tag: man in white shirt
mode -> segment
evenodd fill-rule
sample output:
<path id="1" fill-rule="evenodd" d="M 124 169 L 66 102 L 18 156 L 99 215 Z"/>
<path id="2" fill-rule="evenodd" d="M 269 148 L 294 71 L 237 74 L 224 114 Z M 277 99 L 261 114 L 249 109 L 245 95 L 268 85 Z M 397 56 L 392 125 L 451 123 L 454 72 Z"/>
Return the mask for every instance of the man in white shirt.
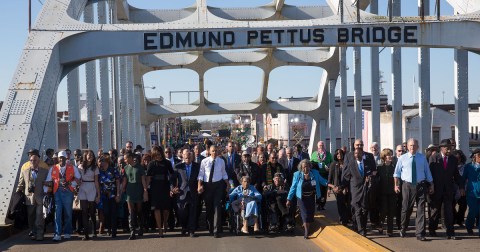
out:
<path id="1" fill-rule="evenodd" d="M 209 150 L 210 156 L 202 160 L 198 177 L 198 194 L 204 194 L 203 198 L 205 201 L 207 220 L 209 224 L 209 231 L 215 238 L 219 238 L 219 233 L 222 223 L 221 219 L 222 217 L 222 208 L 221 201 L 225 196 L 224 192 L 229 190 L 229 185 L 228 176 L 225 167 L 225 163 L 223 159 L 216 154 L 216 146 L 212 145 Z"/>

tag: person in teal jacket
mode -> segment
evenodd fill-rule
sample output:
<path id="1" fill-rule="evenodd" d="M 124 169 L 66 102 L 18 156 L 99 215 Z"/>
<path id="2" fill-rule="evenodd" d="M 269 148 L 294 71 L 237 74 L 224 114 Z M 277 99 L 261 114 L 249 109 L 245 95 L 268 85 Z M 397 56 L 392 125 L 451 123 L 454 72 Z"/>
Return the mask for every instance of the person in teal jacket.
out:
<path id="1" fill-rule="evenodd" d="M 304 238 L 308 240 L 310 222 L 312 224 L 315 211 L 315 200 L 321 198 L 320 185 L 331 187 L 335 191 L 339 191 L 333 184 L 328 184 L 327 180 L 321 176 L 317 170 L 311 170 L 312 164 L 309 160 L 305 159 L 299 163 L 297 172 L 295 172 L 292 181 L 292 185 L 288 194 L 286 206 L 289 207 L 295 195 L 297 199 L 297 205 L 300 209 L 302 219 L 304 226 Z"/>
<path id="2" fill-rule="evenodd" d="M 463 177 L 466 181 L 466 194 L 467 204 L 469 209 L 467 217 L 465 224 L 467 231 L 469 235 L 473 235 L 473 226 L 476 218 L 480 213 L 480 148 L 478 148 L 473 151 L 471 156 L 472 162 L 466 165 L 463 173 Z M 480 235 L 480 221 L 478 221 L 477 226 L 479 229 L 479 237 Z"/>

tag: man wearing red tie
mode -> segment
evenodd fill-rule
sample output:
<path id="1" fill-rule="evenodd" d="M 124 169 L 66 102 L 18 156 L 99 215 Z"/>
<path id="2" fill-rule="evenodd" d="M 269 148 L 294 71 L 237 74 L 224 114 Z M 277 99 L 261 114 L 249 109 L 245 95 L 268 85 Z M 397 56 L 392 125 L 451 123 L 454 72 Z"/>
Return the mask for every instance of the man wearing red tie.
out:
<path id="1" fill-rule="evenodd" d="M 454 156 L 450 154 L 451 143 L 449 139 L 443 139 L 440 144 L 440 152 L 430 157 L 429 164 L 433 180 L 435 191 L 431 198 L 431 202 L 430 206 L 431 210 L 431 216 L 429 220 L 429 235 L 435 237 L 437 236 L 436 232 L 441 214 L 442 208 L 443 207 L 447 239 L 452 239 L 456 240 L 453 223 L 453 212 L 452 205 L 454 194 L 454 182 L 461 188 L 464 188 L 460 175 L 457 168 L 457 160 Z M 464 194 L 464 190 L 461 189 L 461 194 Z"/>

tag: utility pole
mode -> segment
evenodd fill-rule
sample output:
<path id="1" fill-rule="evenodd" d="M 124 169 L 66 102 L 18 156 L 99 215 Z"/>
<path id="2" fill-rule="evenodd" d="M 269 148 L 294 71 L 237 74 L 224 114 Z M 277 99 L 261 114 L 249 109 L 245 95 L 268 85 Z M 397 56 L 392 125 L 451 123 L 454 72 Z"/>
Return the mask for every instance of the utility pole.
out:
<path id="1" fill-rule="evenodd" d="M 28 7 L 28 18 L 29 18 L 28 22 L 29 26 L 29 33 L 31 30 L 31 0 L 29 0 Z"/>

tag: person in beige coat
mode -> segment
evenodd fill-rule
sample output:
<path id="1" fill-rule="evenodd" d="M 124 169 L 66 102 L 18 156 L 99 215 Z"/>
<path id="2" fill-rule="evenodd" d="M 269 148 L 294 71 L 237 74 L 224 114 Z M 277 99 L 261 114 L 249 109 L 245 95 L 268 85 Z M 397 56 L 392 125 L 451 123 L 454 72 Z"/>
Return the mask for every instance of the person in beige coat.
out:
<path id="1" fill-rule="evenodd" d="M 18 187 L 17 191 L 24 193 L 26 197 L 26 201 L 28 217 L 28 223 L 30 231 L 29 235 L 31 239 L 41 241 L 44 237 L 44 229 L 43 206 L 43 199 L 44 193 L 43 186 L 48 173 L 48 169 L 42 168 L 39 166 L 40 162 L 40 158 L 38 150 L 34 150 L 29 157 L 30 166 L 23 170 L 21 170 Z"/>

